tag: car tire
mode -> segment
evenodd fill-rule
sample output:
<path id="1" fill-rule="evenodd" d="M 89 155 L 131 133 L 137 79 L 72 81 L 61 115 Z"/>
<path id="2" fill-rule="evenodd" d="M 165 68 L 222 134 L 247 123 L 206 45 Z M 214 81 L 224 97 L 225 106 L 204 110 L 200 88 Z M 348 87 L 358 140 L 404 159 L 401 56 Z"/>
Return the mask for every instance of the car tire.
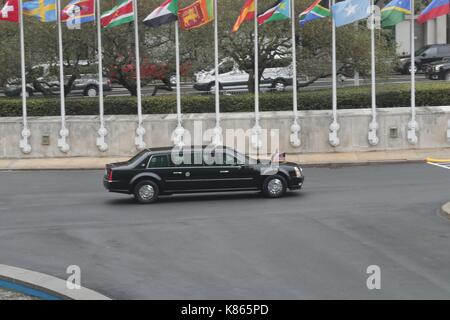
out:
<path id="1" fill-rule="evenodd" d="M 272 86 L 275 91 L 280 92 L 284 92 L 286 89 L 286 82 L 282 79 L 278 79 L 274 81 Z"/>
<path id="2" fill-rule="evenodd" d="M 215 82 L 211 82 L 208 87 L 208 91 L 212 93 L 216 92 L 215 91 Z M 219 91 L 223 91 L 223 87 L 221 83 L 219 83 Z"/>
<path id="3" fill-rule="evenodd" d="M 86 87 L 83 94 L 85 95 L 83 96 L 94 97 L 98 96 L 99 92 L 99 88 L 96 86 L 92 86 L 93 85 Z"/>
<path id="4" fill-rule="evenodd" d="M 33 91 L 32 89 L 27 87 L 26 90 L 26 96 L 27 98 L 33 96 Z M 20 89 L 18 96 L 21 97 L 22 97 L 22 92 Z"/>
<path id="5" fill-rule="evenodd" d="M 286 193 L 287 187 L 286 179 L 283 176 L 276 174 L 265 179 L 262 186 L 262 191 L 264 196 L 268 198 L 280 198 Z"/>
<path id="6" fill-rule="evenodd" d="M 159 194 L 159 189 L 158 185 L 154 182 L 150 180 L 145 180 L 137 183 L 134 188 L 134 196 L 136 201 L 141 204 L 148 204 L 157 201 Z"/>
<path id="7" fill-rule="evenodd" d="M 450 81 L 450 71 L 448 71 L 445 73 L 444 80 L 449 81 Z"/>
<path id="8" fill-rule="evenodd" d="M 411 74 L 412 68 L 411 69 L 411 65 L 409 62 L 405 67 L 405 73 L 407 74 Z M 414 64 L 415 69 L 415 73 L 417 74 L 419 70 L 419 66 L 416 64 Z"/>

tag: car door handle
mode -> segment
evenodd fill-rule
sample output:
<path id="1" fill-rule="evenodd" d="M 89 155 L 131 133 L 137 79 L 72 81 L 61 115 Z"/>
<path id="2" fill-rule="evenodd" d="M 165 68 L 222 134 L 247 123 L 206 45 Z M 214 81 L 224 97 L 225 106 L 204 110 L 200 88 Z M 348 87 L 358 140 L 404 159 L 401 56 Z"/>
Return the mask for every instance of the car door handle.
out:
<path id="1" fill-rule="evenodd" d="M 181 172 L 173 172 L 174 175 L 180 175 L 183 173 Z"/>
<path id="2" fill-rule="evenodd" d="M 227 170 L 221 170 L 220 173 L 222 174 L 229 173 L 229 171 Z"/>

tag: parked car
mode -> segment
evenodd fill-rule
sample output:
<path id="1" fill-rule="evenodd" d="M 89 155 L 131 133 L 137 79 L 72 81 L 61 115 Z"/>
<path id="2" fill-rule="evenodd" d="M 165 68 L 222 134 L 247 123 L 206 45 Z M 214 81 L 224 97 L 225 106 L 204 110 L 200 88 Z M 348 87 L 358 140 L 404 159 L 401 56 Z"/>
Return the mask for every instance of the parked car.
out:
<path id="1" fill-rule="evenodd" d="M 244 88 L 247 88 L 249 78 L 249 74 L 244 71 L 240 70 L 236 62 L 230 58 L 225 58 L 219 65 L 219 86 L 220 90 Z M 292 85 L 292 66 L 280 64 L 279 66 L 267 68 L 264 71 L 260 83 L 261 87 L 268 87 L 280 91 L 284 91 L 288 85 Z M 195 74 L 195 80 L 194 89 L 201 91 L 215 91 L 215 70 L 213 69 L 208 71 L 202 71 Z"/>
<path id="2" fill-rule="evenodd" d="M 126 162 L 107 164 L 103 180 L 104 187 L 111 192 L 133 194 L 138 203 L 151 203 L 156 201 L 160 195 L 183 193 L 254 190 L 261 190 L 266 197 L 275 198 L 283 196 L 287 189 L 296 190 L 302 187 L 304 180 L 303 172 L 299 164 L 286 162 L 276 164 L 272 161 L 255 160 L 230 148 L 224 147 L 217 147 L 212 149 L 204 147 L 187 147 L 177 150 L 171 147 L 144 150 Z"/>
<path id="3" fill-rule="evenodd" d="M 414 67 L 416 72 L 423 69 L 425 65 L 435 62 L 441 61 L 445 58 L 450 56 L 450 44 L 436 44 L 432 45 L 428 45 L 421 48 L 415 52 L 415 62 Z M 404 74 L 411 74 L 411 59 L 410 55 L 406 56 L 400 57 L 399 62 L 397 66 L 397 70 Z"/>
<path id="4" fill-rule="evenodd" d="M 446 57 L 441 61 L 428 64 L 424 66 L 424 70 L 425 74 L 429 79 L 434 80 L 445 80 L 450 81 L 450 57 Z"/>
<path id="5" fill-rule="evenodd" d="M 72 91 L 82 91 L 83 95 L 93 97 L 98 96 L 99 91 L 98 76 L 95 74 L 83 74 L 73 82 Z M 21 96 L 22 92 L 22 87 L 20 83 L 20 79 L 9 80 L 5 88 L 5 95 L 10 97 L 14 97 Z M 58 77 L 52 76 L 40 79 L 42 84 L 54 92 L 59 92 L 59 81 Z M 103 78 L 103 89 L 105 91 L 112 91 L 111 82 L 108 78 Z M 31 96 L 37 91 L 32 84 L 27 84 L 27 96 Z M 70 75 L 64 77 L 66 82 L 69 79 Z"/>

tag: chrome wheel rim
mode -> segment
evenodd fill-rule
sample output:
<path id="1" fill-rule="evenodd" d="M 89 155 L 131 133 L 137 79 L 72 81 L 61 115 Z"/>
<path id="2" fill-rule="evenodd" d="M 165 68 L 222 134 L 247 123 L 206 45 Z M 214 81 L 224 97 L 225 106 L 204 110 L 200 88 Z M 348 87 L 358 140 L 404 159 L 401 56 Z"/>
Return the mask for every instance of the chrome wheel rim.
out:
<path id="1" fill-rule="evenodd" d="M 149 200 L 153 197 L 155 193 L 154 188 L 150 185 L 143 185 L 139 190 L 139 196 L 144 200 Z"/>
<path id="2" fill-rule="evenodd" d="M 97 94 L 96 89 L 92 89 L 94 88 L 88 90 L 88 96 L 91 97 L 95 97 Z"/>
<path id="3" fill-rule="evenodd" d="M 268 184 L 268 188 L 269 192 L 273 195 L 277 195 L 278 194 L 282 191 L 283 187 L 282 181 L 280 179 L 274 178 Z"/>
<path id="4" fill-rule="evenodd" d="M 282 83 L 276 83 L 275 86 L 276 91 L 284 91 L 285 89 L 285 85 Z"/>

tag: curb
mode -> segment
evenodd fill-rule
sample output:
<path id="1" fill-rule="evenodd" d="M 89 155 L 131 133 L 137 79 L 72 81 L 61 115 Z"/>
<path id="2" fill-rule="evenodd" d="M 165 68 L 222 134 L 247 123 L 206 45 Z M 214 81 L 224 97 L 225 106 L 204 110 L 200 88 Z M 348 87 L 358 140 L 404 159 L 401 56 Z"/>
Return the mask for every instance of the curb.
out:
<path id="1" fill-rule="evenodd" d="M 78 289 L 71 290 L 67 288 L 66 281 L 60 279 L 49 275 L 25 269 L 0 264 L 0 287 L 11 290 L 16 291 L 45 300 L 111 300 L 111 299 L 101 294 L 89 289 L 82 287 Z"/>
<path id="2" fill-rule="evenodd" d="M 449 202 L 445 203 L 445 204 L 441 206 L 441 213 L 446 216 L 450 218 L 450 202 Z"/>

